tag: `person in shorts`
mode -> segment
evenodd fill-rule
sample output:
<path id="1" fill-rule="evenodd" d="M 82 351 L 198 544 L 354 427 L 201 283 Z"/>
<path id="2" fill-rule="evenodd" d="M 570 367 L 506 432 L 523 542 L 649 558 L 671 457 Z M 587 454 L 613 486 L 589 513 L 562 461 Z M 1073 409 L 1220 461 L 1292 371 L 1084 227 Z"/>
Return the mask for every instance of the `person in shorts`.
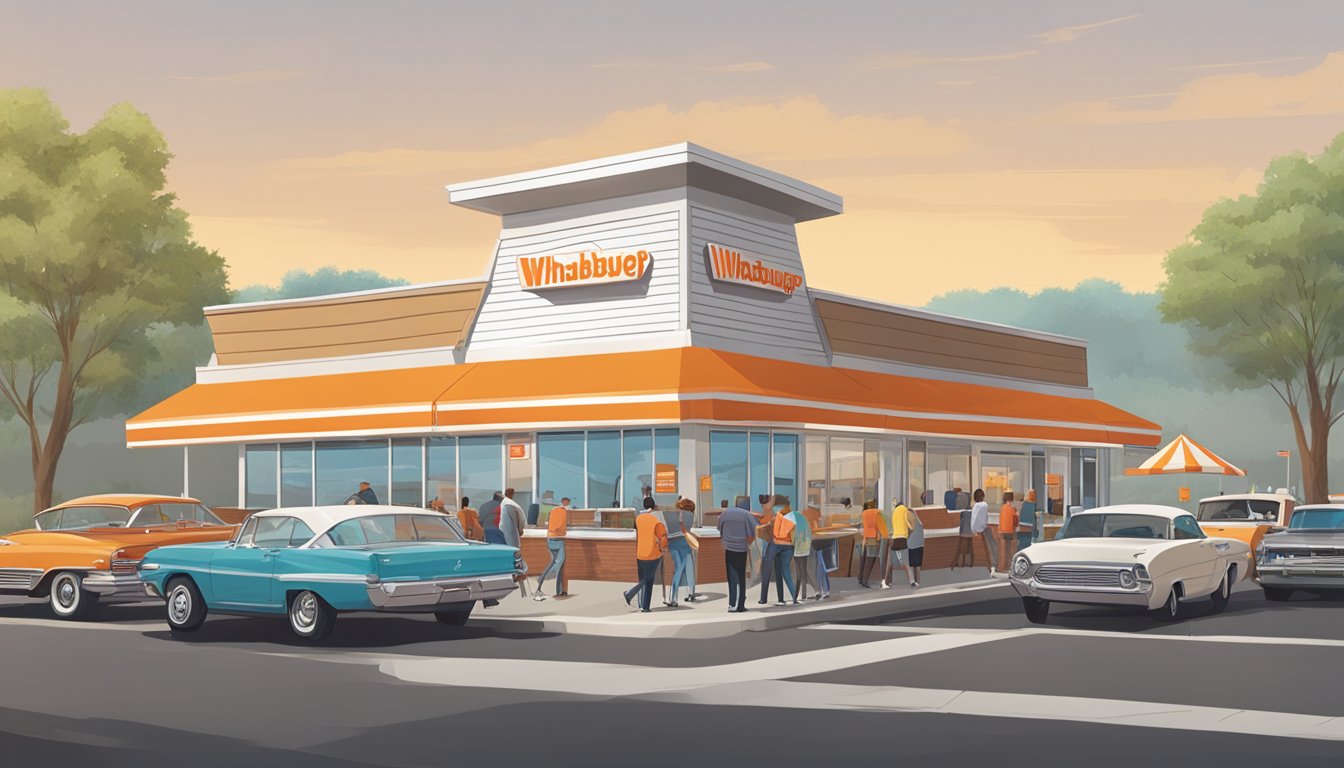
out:
<path id="1" fill-rule="evenodd" d="M 906 557 L 907 566 L 906 570 L 911 588 L 918 588 L 923 563 L 925 531 L 922 521 L 914 510 L 906 508 L 907 526 L 908 533 Z"/>
<path id="2" fill-rule="evenodd" d="M 893 506 L 891 517 L 888 564 L 884 572 L 882 588 L 890 588 L 892 581 L 892 573 L 898 565 L 904 569 L 909 534 L 908 519 L 908 508 L 897 499 L 893 499 Z"/>

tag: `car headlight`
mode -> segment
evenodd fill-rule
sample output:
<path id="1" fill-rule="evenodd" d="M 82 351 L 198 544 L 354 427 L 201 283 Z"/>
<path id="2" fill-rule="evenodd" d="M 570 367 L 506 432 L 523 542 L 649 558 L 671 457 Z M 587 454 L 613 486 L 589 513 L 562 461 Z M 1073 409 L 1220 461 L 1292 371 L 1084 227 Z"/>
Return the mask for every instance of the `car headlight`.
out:
<path id="1" fill-rule="evenodd" d="M 1024 555 L 1019 554 L 1014 560 L 1012 566 L 1012 574 L 1019 577 L 1025 576 L 1031 565 L 1030 560 Z"/>
<path id="2" fill-rule="evenodd" d="M 1137 579 L 1133 570 L 1128 569 L 1120 570 L 1118 579 L 1120 587 L 1127 589 L 1133 589 L 1137 584 Z"/>
<path id="3" fill-rule="evenodd" d="M 1143 581 L 1152 580 L 1145 566 L 1141 565 L 1136 565 L 1133 569 L 1133 573 L 1136 580 Z"/>

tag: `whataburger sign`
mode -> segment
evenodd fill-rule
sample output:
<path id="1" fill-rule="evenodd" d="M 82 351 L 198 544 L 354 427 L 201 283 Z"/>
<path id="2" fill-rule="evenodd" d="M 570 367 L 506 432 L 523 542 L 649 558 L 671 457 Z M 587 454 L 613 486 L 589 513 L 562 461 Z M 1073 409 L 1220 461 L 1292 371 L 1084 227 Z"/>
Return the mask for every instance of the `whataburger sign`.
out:
<path id="1" fill-rule="evenodd" d="M 640 280 L 651 265 L 652 257 L 649 251 L 641 250 L 631 253 L 608 254 L 598 248 L 591 251 L 581 251 L 576 254 L 529 257 L 519 257 L 517 273 L 520 287 L 527 290 L 614 283 Z"/>
<path id="2" fill-rule="evenodd" d="M 771 265 L 761 257 L 714 243 L 709 243 L 705 246 L 709 256 L 711 275 L 715 280 L 777 291 L 790 296 L 803 284 L 803 275 Z"/>

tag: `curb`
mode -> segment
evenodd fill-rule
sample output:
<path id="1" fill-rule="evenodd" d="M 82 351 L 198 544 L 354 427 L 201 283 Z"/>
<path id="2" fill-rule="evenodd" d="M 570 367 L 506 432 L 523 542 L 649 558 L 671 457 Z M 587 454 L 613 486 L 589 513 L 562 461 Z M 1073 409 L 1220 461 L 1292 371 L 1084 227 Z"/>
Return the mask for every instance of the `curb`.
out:
<path id="1" fill-rule="evenodd" d="M 897 611 L 907 602 L 940 597 L 963 597 L 957 603 L 970 602 L 981 599 L 980 592 L 1009 585 L 1005 579 L 984 579 L 925 590 L 916 593 L 804 606 L 793 609 L 751 610 L 742 616 L 726 614 L 702 617 L 681 614 L 675 619 L 634 613 L 603 617 L 570 616 L 562 615 L 531 617 L 473 617 L 468 625 L 511 633 L 566 634 L 630 638 L 672 638 L 705 639 L 725 637 L 744 632 L 792 628 L 814 624 L 853 621 L 876 618 Z"/>

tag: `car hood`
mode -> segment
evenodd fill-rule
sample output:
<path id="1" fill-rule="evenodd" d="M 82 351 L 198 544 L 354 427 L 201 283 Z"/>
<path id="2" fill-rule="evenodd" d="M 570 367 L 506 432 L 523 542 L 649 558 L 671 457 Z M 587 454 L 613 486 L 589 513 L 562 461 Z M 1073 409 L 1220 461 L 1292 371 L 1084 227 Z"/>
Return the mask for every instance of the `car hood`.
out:
<path id="1" fill-rule="evenodd" d="M 1302 529 L 1270 534 L 1265 536 L 1263 541 L 1266 548 L 1304 546 L 1331 546 L 1344 547 L 1344 531 L 1334 530 L 1320 530 Z"/>
<path id="2" fill-rule="evenodd" d="M 1130 564 L 1150 562 L 1158 553 L 1186 543 L 1182 541 L 1112 538 L 1080 538 L 1033 544 L 1023 551 L 1034 564 L 1073 562 L 1089 562 Z"/>

